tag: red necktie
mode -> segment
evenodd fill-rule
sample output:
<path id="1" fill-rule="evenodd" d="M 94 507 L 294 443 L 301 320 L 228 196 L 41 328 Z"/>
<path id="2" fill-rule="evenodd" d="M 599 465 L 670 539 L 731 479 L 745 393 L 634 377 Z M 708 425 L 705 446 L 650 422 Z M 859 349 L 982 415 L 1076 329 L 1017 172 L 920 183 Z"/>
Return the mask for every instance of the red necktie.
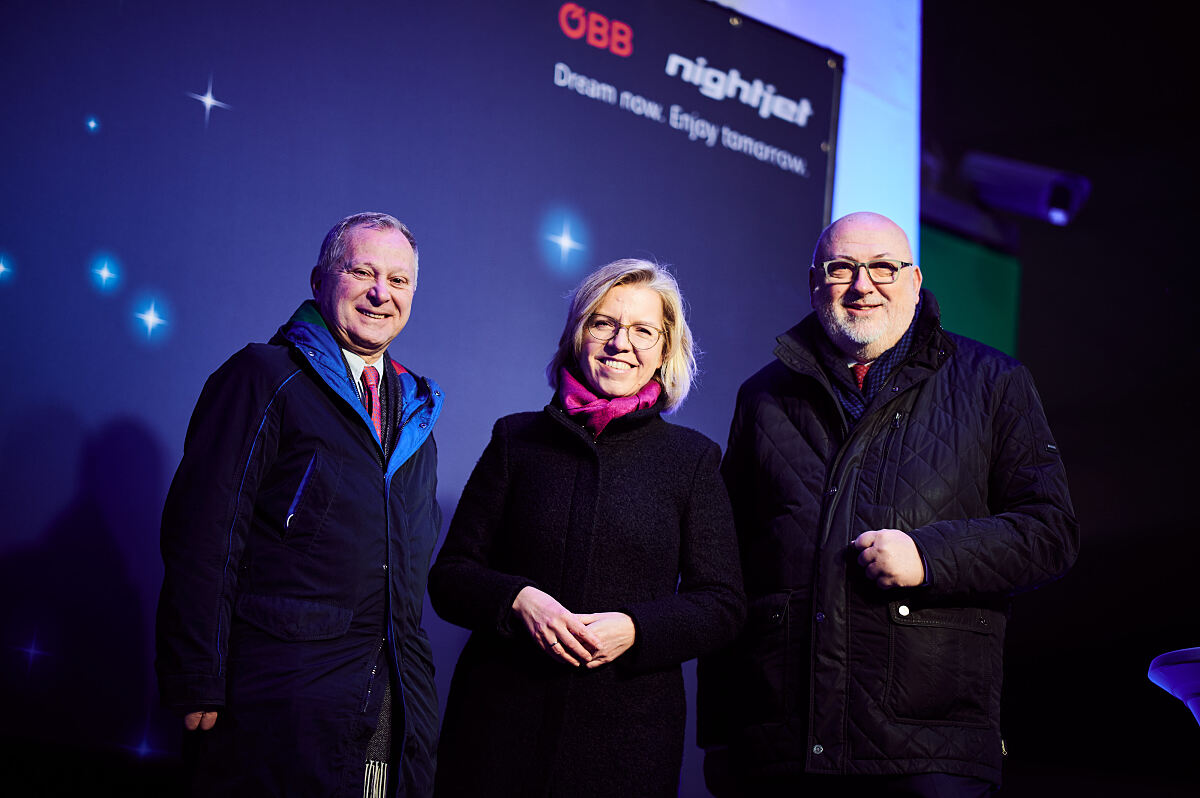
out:
<path id="1" fill-rule="evenodd" d="M 860 392 L 863 388 L 866 375 L 871 364 L 856 363 L 851 366 Z"/>
<path id="2" fill-rule="evenodd" d="M 363 369 L 362 378 L 364 386 L 364 405 L 373 422 L 377 434 L 382 439 L 382 424 L 378 390 L 379 374 L 376 368 L 372 366 L 367 366 Z"/>

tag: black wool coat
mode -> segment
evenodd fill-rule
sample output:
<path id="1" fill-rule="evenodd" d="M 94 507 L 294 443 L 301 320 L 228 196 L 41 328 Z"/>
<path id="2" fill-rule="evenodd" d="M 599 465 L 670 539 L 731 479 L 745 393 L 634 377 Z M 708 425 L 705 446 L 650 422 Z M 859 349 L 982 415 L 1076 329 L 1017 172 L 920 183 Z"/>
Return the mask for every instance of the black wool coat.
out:
<path id="1" fill-rule="evenodd" d="M 663 421 L 658 406 L 615 419 L 596 440 L 557 406 L 501 418 L 464 491 L 445 543 L 430 574 L 429 593 L 435 610 L 445 619 L 473 631 L 455 669 L 440 741 L 436 793 L 442 796 L 674 796 L 682 758 L 686 707 L 680 663 L 731 641 L 743 621 L 744 603 L 731 511 L 719 472 L 720 448 L 701 434 Z M 547 592 L 574 613 L 625 611 L 636 626 L 636 643 L 613 663 L 591 670 L 554 661 L 537 646 L 511 607 L 518 592 L 529 584 Z"/>

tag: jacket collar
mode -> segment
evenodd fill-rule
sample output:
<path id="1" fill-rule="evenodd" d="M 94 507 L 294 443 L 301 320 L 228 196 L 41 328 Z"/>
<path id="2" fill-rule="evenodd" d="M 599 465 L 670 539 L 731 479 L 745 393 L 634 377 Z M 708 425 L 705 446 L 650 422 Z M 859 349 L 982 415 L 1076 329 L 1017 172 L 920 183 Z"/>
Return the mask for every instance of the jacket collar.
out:
<path id="1" fill-rule="evenodd" d="M 354 409 L 368 429 L 374 434 L 373 424 L 361 402 L 347 372 L 347 368 L 339 347 L 313 300 L 306 300 L 279 330 L 277 337 L 287 341 L 297 349 L 332 391 Z M 423 443 L 430 434 L 441 411 L 443 400 L 441 389 L 434 380 L 415 376 L 402 367 L 387 354 L 387 360 L 398 373 L 401 389 L 400 435 L 387 466 L 387 477 L 391 476 Z"/>
<path id="2" fill-rule="evenodd" d="M 635 410 L 611 420 L 599 437 L 593 437 L 590 432 L 564 410 L 557 393 L 545 407 L 546 412 L 582 440 L 594 447 L 598 442 L 608 442 L 620 439 L 638 437 L 648 429 L 654 421 L 659 420 L 667 404 L 667 395 L 664 389 L 652 406 Z"/>
<path id="3" fill-rule="evenodd" d="M 894 386 L 902 390 L 919 381 L 938 368 L 955 352 L 956 344 L 941 328 L 939 307 L 933 294 L 922 288 L 919 315 L 909 358 L 893 373 Z M 814 377 L 827 386 L 829 381 L 820 362 L 818 347 L 832 346 L 814 311 L 796 325 L 778 337 L 774 353 L 779 360 L 798 373 Z"/>

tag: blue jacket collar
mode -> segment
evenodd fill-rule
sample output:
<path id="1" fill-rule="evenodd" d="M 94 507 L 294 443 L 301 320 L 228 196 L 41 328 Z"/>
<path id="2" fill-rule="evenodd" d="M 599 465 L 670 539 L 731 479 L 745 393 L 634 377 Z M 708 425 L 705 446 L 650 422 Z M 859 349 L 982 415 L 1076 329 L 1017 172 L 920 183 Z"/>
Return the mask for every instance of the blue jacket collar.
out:
<path id="1" fill-rule="evenodd" d="M 346 371 L 346 366 L 339 347 L 313 300 L 306 300 L 295 312 L 289 321 L 280 328 L 279 335 L 295 346 L 334 393 L 353 408 L 374 436 L 374 428 Z M 401 465 L 418 450 L 432 432 L 433 426 L 441 412 L 443 397 L 440 387 L 431 379 L 417 377 L 406 371 L 400 371 L 399 375 L 402 393 L 401 434 L 387 466 L 386 475 L 389 479 Z M 389 363 L 394 363 L 389 355 L 385 355 Z"/>

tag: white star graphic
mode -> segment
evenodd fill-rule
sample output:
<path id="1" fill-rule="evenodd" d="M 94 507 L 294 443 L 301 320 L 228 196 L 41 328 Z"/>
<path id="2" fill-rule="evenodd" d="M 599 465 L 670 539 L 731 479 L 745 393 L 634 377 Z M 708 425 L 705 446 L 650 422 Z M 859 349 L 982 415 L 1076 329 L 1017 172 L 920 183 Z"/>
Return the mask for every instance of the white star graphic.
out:
<path id="1" fill-rule="evenodd" d="M 212 91 L 212 77 L 210 74 L 207 91 L 205 95 L 199 95 L 192 93 L 187 93 L 188 96 L 201 102 L 205 107 L 205 126 L 208 126 L 211 110 L 214 106 L 225 109 L 231 109 L 230 105 L 216 100 L 213 96 Z"/>
<path id="2" fill-rule="evenodd" d="M 0 277 L 1 277 L 10 271 L 10 268 L 0 259 Z"/>
<path id="3" fill-rule="evenodd" d="M 546 239 L 556 244 L 560 249 L 560 263 L 565 264 L 571 251 L 584 249 L 583 245 L 575 240 L 571 237 L 568 223 L 564 221 L 562 231 L 559 235 L 547 235 Z"/>
<path id="4" fill-rule="evenodd" d="M 109 280 L 117 277 L 116 273 L 110 270 L 108 262 L 104 262 L 99 268 L 93 270 L 93 273 L 99 277 L 101 283 L 101 287 L 106 287 Z"/>
<path id="5" fill-rule="evenodd" d="M 145 325 L 148 339 L 152 335 L 153 331 L 156 327 L 168 323 L 156 311 L 154 303 L 152 302 L 145 312 L 135 314 L 136 318 L 140 319 Z"/>

